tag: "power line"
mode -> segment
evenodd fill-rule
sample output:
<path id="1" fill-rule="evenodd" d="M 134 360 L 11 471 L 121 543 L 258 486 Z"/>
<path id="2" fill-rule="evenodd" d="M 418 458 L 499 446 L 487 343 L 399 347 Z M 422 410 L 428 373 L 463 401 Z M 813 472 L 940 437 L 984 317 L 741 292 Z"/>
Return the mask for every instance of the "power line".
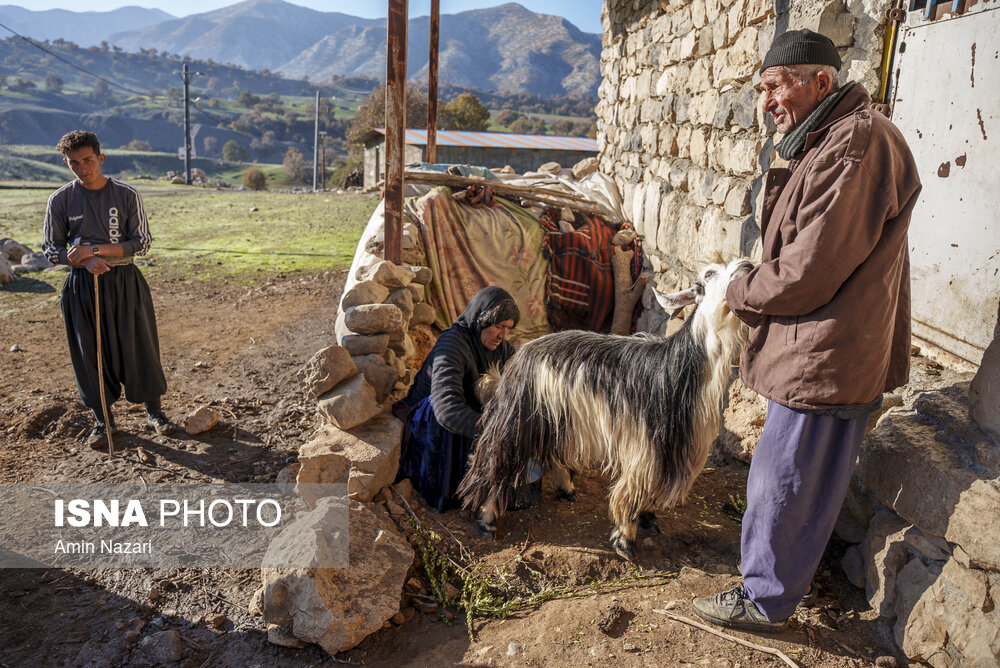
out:
<path id="1" fill-rule="evenodd" d="M 136 91 L 125 86 L 114 82 L 94 73 L 47 49 L 29 38 L 22 35 L 0 22 L 0 27 L 4 28 L 20 39 L 65 63 L 66 64 L 86 74 L 115 87 L 136 95 L 142 96 L 147 94 L 144 92 Z"/>

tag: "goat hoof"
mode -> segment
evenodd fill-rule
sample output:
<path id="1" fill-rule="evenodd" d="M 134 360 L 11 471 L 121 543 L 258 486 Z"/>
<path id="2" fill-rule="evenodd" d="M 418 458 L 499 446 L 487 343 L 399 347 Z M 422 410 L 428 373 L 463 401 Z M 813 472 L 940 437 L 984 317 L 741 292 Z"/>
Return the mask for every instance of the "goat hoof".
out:
<path id="1" fill-rule="evenodd" d="M 632 561 L 635 555 L 635 541 L 622 537 L 617 531 L 612 534 L 610 543 L 617 555 L 628 561 Z"/>
<path id="2" fill-rule="evenodd" d="M 475 525 L 483 537 L 488 538 L 494 538 L 496 531 L 496 525 L 487 523 L 481 519 L 476 519 Z"/>
<path id="3" fill-rule="evenodd" d="M 644 531 L 651 535 L 659 535 L 661 532 L 658 522 L 654 513 L 649 511 L 638 514 L 637 522 L 639 529 Z"/>
<path id="4" fill-rule="evenodd" d="M 570 491 L 559 490 L 560 498 L 570 502 L 575 502 L 577 499 L 577 494 L 576 490 Z"/>

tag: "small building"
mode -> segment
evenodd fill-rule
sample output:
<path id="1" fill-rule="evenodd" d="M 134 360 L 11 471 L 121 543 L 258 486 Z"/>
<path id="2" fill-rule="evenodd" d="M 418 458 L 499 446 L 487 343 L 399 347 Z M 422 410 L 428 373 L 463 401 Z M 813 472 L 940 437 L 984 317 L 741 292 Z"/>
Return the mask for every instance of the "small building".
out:
<path id="1" fill-rule="evenodd" d="M 533 171 L 546 162 L 558 162 L 566 168 L 585 158 L 597 156 L 597 140 L 581 137 L 513 134 L 509 133 L 438 130 L 436 138 L 438 164 L 469 164 L 491 168 L 509 165 L 518 173 Z M 373 189 L 385 176 L 385 128 L 375 128 L 366 136 L 364 160 L 364 187 Z M 404 164 L 426 161 L 427 133 L 426 129 L 407 129 L 405 135 Z"/>

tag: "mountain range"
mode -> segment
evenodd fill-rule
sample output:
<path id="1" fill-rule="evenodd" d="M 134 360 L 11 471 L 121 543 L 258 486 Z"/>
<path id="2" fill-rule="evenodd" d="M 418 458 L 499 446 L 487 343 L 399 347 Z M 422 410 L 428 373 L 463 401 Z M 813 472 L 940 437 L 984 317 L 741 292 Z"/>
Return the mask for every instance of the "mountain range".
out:
<path id="1" fill-rule="evenodd" d="M 130 52 L 149 49 L 258 70 L 268 70 L 286 77 L 320 83 L 334 75 L 385 78 L 385 19 L 365 19 L 335 12 L 321 12 L 277 0 L 246 0 L 223 9 L 177 18 L 160 11 L 129 7 L 107 12 L 32 11 L 12 6 L 0 6 L 0 21 L 23 35 L 42 40 L 61 38 L 83 46 L 103 42 Z M 601 35 L 585 33 L 561 17 L 534 13 L 513 2 L 503 5 L 441 16 L 439 51 L 439 80 L 456 85 L 510 93 L 594 96 L 600 81 Z M 429 16 L 409 20 L 408 45 L 408 76 L 413 80 L 426 81 L 429 38 Z"/>

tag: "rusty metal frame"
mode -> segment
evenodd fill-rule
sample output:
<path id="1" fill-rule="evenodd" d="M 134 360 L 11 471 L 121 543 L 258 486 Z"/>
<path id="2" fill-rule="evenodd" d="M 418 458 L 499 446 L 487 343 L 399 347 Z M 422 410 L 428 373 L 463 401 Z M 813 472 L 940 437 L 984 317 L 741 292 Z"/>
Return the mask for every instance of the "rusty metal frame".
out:
<path id="1" fill-rule="evenodd" d="M 386 124 L 384 210 L 384 258 L 396 264 L 401 264 L 404 175 L 403 171 L 405 159 L 406 95 L 408 0 L 388 0 L 387 32 L 385 120 Z"/>
<path id="2" fill-rule="evenodd" d="M 427 131 L 427 144 L 426 161 L 433 164 L 437 162 L 436 155 L 436 141 L 438 90 L 438 66 L 439 56 L 440 0 L 432 0 L 431 5 L 428 68 L 428 108 Z"/>

